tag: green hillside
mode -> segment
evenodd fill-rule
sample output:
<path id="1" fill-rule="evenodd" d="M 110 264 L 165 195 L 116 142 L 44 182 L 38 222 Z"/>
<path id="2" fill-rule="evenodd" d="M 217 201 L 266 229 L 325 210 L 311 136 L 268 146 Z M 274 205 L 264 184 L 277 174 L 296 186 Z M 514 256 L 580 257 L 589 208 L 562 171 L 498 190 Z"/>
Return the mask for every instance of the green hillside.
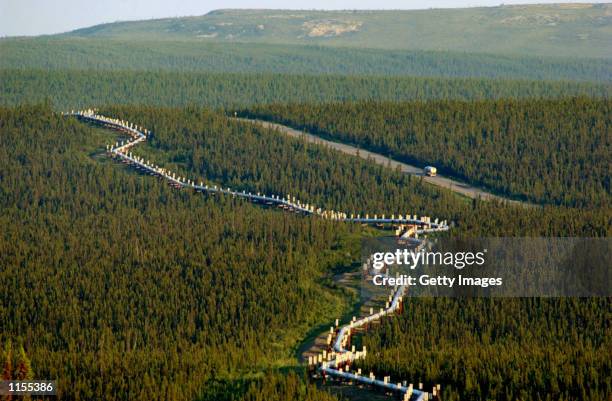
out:
<path id="1" fill-rule="evenodd" d="M 478 8 L 399 11 L 306 11 L 284 10 L 218 10 L 202 16 L 104 24 L 74 31 L 62 36 L 116 38 L 131 40 L 140 39 L 185 39 L 201 42 L 253 42 L 269 44 L 295 44 L 411 50 L 439 50 L 545 56 L 594 57 L 610 58 L 612 54 L 612 4 L 563 4 L 559 5 L 531 5 Z"/>
<path id="2" fill-rule="evenodd" d="M 83 107 L 91 107 L 112 104 L 143 104 L 165 106 L 203 105 L 215 108 L 232 108 L 245 107 L 256 104 L 282 103 L 322 103 L 367 100 L 392 101 L 450 99 L 465 100 L 514 98 L 557 98 L 577 95 L 598 98 L 609 98 L 612 94 L 612 84 L 563 81 L 538 81 L 462 78 L 394 77 L 373 77 L 330 75 L 245 74 L 224 73 L 127 71 L 82 71 L 0 70 L 0 105 L 17 105 L 25 103 L 50 101 L 56 109 L 62 111 Z"/>
<path id="3" fill-rule="evenodd" d="M 433 279 L 449 263 L 424 255 L 434 243 L 456 238 L 452 258 L 458 273 L 501 277 L 500 270 L 460 270 L 460 258 L 468 265 L 478 243 L 461 239 L 563 237 L 609 238 L 612 233 L 612 5 L 540 5 L 416 11 L 348 11 L 218 10 L 202 16 L 104 24 L 56 35 L 0 38 L 0 368 L 3 380 L 55 380 L 57 401 L 363 401 L 400 399 L 399 394 L 354 381 L 318 380 L 301 360 L 305 352 L 321 355 L 330 326 L 348 325 L 350 332 L 346 348 L 367 349 L 367 356 L 350 362 L 350 369 L 430 388 L 440 383 L 442 401 L 612 401 L 612 297 L 488 298 L 490 287 L 469 299 L 458 283 L 455 298 L 426 298 L 407 288 L 400 307 L 362 327 L 349 321 L 387 303 L 385 287 L 371 292 L 363 265 L 373 238 L 394 239 L 395 224 L 360 224 L 303 213 L 272 203 L 250 204 L 241 195 L 177 185 L 120 162 L 127 154 L 203 185 L 291 198 L 325 209 L 363 216 L 427 216 L 448 222 L 449 231 L 422 233 L 423 258 L 412 266 L 415 274 Z M 237 116 L 281 123 L 358 149 L 351 155 Z M 519 280 L 536 287 L 562 275 L 538 269 L 546 254 L 506 252 L 536 275 Z M 126 143 L 130 131 L 91 122 L 80 108 L 146 128 L 144 141 Z M 437 166 L 438 178 L 407 174 L 392 164 L 364 158 L 367 150 L 420 167 Z M 590 267 L 595 251 L 586 256 L 570 253 L 576 279 L 560 287 L 583 289 L 579 271 Z M 490 200 L 462 196 L 476 186 L 497 196 Z M 602 289 L 607 276 L 590 274 Z M 39 398 L 9 395 L 0 401 Z M 86 6 L 74 14 L 95 12 Z"/>
<path id="4" fill-rule="evenodd" d="M 360 226 L 298 216 L 245 203 L 230 197 L 206 196 L 171 189 L 161 181 L 130 171 L 104 157 L 104 146 L 117 135 L 53 113 L 48 106 L 0 107 L 0 266 L 0 355 L 5 373 L 21 359 L 35 378 L 57 378 L 58 400 L 330 401 L 332 397 L 305 383 L 296 365 L 293 355 L 307 332 L 341 315 L 355 299 L 334 284 L 333 275 L 359 266 L 359 239 L 372 234 Z M 228 118 L 220 113 L 194 107 L 179 109 L 144 106 L 108 106 L 100 112 L 149 126 L 155 134 L 137 153 L 175 171 L 228 186 L 275 193 L 287 192 L 326 205 L 344 205 L 389 213 L 400 210 L 443 216 L 454 222 L 453 236 L 608 236 L 610 231 L 608 208 L 577 209 L 562 207 L 529 208 L 477 201 L 469 202 L 401 173 Z M 381 372 L 443 385 L 446 400 L 569 399 L 608 400 L 610 392 L 606 374 L 592 373 L 609 371 L 609 325 L 606 320 L 610 300 L 576 303 L 570 298 L 542 299 L 540 308 L 525 300 L 500 299 L 495 305 L 475 299 L 431 305 L 425 300 L 411 300 L 404 315 L 377 328 L 372 338 L 363 340 L 370 351 L 366 362 Z M 386 332 L 398 326 L 388 343 L 390 352 L 378 345 Z M 402 365 L 392 362 L 402 354 Z"/>
<path id="5" fill-rule="evenodd" d="M 507 196 L 537 203 L 559 204 L 581 208 L 604 207 L 612 203 L 609 171 L 611 150 L 610 134 L 612 102 L 606 98 L 597 100 L 582 97 L 549 100 L 531 99 L 514 100 L 510 99 L 478 101 L 380 102 L 337 103 L 312 105 L 282 104 L 260 106 L 240 113 L 246 116 L 281 122 L 339 142 L 356 144 L 360 147 L 423 167 L 430 163 L 438 167 L 441 173 L 457 177 Z"/>
<path id="6" fill-rule="evenodd" d="M 274 44 L 208 43 L 186 40 L 139 40 L 88 38 L 13 38 L 0 40 L 0 69 L 18 69 L 31 68 L 49 70 L 73 69 L 86 70 L 176 71 L 187 72 L 226 72 L 257 73 L 268 72 L 288 74 L 399 75 L 434 77 L 472 77 L 543 80 L 612 81 L 612 70 L 608 59 L 583 59 L 556 57 L 513 56 L 484 54 L 471 54 L 447 51 L 360 49 L 355 48 Z"/>

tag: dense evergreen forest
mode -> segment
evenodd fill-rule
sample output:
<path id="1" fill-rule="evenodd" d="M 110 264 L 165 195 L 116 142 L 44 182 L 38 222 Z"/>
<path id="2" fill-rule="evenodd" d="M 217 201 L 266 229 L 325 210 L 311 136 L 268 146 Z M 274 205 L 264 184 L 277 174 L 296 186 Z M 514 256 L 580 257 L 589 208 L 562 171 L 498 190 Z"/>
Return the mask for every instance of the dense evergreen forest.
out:
<path id="1" fill-rule="evenodd" d="M 309 328 L 339 316 L 348 301 L 330 284 L 329 273 L 352 265 L 360 255 L 352 245 L 365 233 L 361 227 L 289 215 L 224 197 L 207 197 L 186 191 L 175 191 L 149 176 L 142 176 L 110 161 L 103 155 L 104 145 L 115 139 L 115 134 L 54 114 L 50 105 L 24 106 L 0 109 L 0 217 L 2 224 L 0 243 L 0 344 L 10 341 L 18 351 L 22 346 L 35 378 L 58 378 L 61 391 L 59 399 L 270 400 L 332 400 L 331 396 L 305 383 L 300 373 L 281 374 L 274 368 L 293 364 L 291 353 Z M 560 207 L 528 208 L 468 200 L 425 184 L 421 180 L 254 126 L 229 119 L 222 112 L 193 107 L 176 109 L 145 106 L 108 106 L 100 111 L 153 129 L 152 139 L 134 151 L 160 164 L 209 182 L 250 190 L 293 194 L 308 202 L 354 211 L 409 212 L 448 218 L 455 223 L 452 235 L 583 236 L 609 236 L 612 216 L 607 208 L 583 209 Z M 590 306 L 573 307 L 573 300 L 541 300 L 542 307 L 532 307 L 529 300 L 499 301 L 496 314 L 511 318 L 527 312 L 532 333 L 580 321 L 582 325 L 570 337 L 576 347 L 598 349 L 609 330 L 609 299 L 601 301 L 599 315 Z M 390 368 L 391 374 L 443 382 L 450 398 L 461 394 L 462 376 L 440 376 L 437 362 L 452 364 L 455 357 L 473 365 L 481 344 L 461 341 L 463 351 L 442 361 L 434 346 L 418 362 L 422 370 L 431 365 L 431 376 L 415 370 L 402 370 L 386 357 L 365 360 L 369 367 Z M 574 371 L 583 375 L 582 389 L 593 383 L 592 396 L 610 395 L 610 384 L 592 375 L 592 365 L 609 372 L 609 364 L 598 365 L 605 354 L 591 361 L 586 350 L 583 358 L 576 354 Z M 435 309 L 441 322 L 452 321 L 467 333 L 478 313 L 489 314 L 489 309 L 473 299 L 465 315 L 457 316 L 456 308 L 466 309 L 455 301 Z M 397 351 L 414 336 L 414 330 L 427 330 L 429 320 L 411 311 L 387 324 L 409 325 L 396 340 Z M 491 377 L 539 392 L 541 384 L 513 376 L 521 372 L 490 365 Z M 503 342 L 494 350 L 514 350 L 504 359 L 512 366 L 523 366 L 525 356 Z M 367 344 L 377 351 L 387 329 L 385 325 Z M 528 350 L 554 352 L 547 342 L 533 342 Z M 430 308 L 426 300 L 410 300 L 412 308 Z M 528 367 L 536 372 L 540 360 L 536 359 Z M 439 336 L 452 336 L 452 330 L 440 330 Z M 522 334 L 509 327 L 507 337 Z M 496 386 L 493 399 L 504 399 Z M 470 394 L 476 397 L 478 385 L 472 384 Z M 568 344 L 564 336 L 552 344 Z M 490 320 L 491 330 L 506 330 L 497 326 Z M 517 394 L 509 384 L 508 394 Z"/>
<path id="2" fill-rule="evenodd" d="M 454 99 L 464 100 L 497 98 L 551 98 L 580 95 L 592 97 L 610 97 L 612 86 L 608 84 L 580 83 L 568 81 L 535 81 L 452 78 L 348 76 L 340 75 L 260 74 L 201 73 L 189 73 L 150 71 L 99 71 L 91 70 L 75 71 L 71 70 L 53 71 L 19 69 L 15 70 L 0 70 L 0 104 L 9 105 L 50 100 L 57 109 L 63 111 L 70 109 L 99 106 L 107 104 L 125 104 L 171 106 L 202 105 L 217 108 L 232 108 L 249 106 L 253 104 L 284 103 L 313 103 L 370 100 L 403 101 L 409 100 Z"/>
<path id="3" fill-rule="evenodd" d="M 401 160 L 423 166 L 430 164 L 438 167 L 439 171 L 491 189 L 497 193 L 528 201 L 579 207 L 609 207 L 612 200 L 610 176 L 610 161 L 612 157 L 612 103 L 607 99 L 575 97 L 559 99 L 506 99 L 475 101 L 444 100 L 425 102 L 353 102 L 322 104 L 280 104 L 256 106 L 240 113 L 241 115 L 277 121 L 339 141 L 351 143 Z"/>
<path id="4" fill-rule="evenodd" d="M 409 299 L 402 314 L 396 318 L 385 320 L 362 338 L 369 351 L 367 359 L 358 365 L 366 371 L 388 372 L 394 378 L 406 378 L 415 383 L 442 384 L 444 401 L 467 400 L 579 400 L 602 401 L 609 400 L 612 395 L 612 339 L 611 302 L 609 298 L 572 299 L 568 298 L 544 299 Z"/>
<path id="5" fill-rule="evenodd" d="M 341 313 L 333 305 L 344 305 L 341 295 L 321 286 L 325 274 L 337 264 L 346 265 L 346 249 L 338 242 L 354 228 L 265 210 L 229 199 L 211 199 L 173 190 L 150 177 L 131 174 L 102 159 L 104 146 L 110 134 L 55 115 L 47 106 L 21 106 L 15 109 L 0 108 L 0 218 L 2 227 L 0 241 L 0 342 L 12 341 L 14 350 L 23 347 L 36 378 L 58 379 L 59 399 L 190 400 L 200 397 L 218 399 L 235 388 L 219 385 L 219 392 L 207 396 L 207 382 L 235 380 L 241 373 L 286 361 L 299 338 L 321 319 Z M 294 394 L 305 400 L 326 400 L 330 397 L 272 373 L 272 381 L 285 383 L 273 387 L 259 380 L 243 387 L 248 400 L 269 392 L 270 399 L 287 399 L 283 394 Z M 8 354 L 3 352 L 2 364 L 5 369 Z"/>
<path id="6" fill-rule="evenodd" d="M 317 206 L 351 213 L 427 215 L 450 221 L 451 231 L 435 235 L 461 237 L 608 237 L 612 231 L 611 155 L 612 62 L 605 54 L 604 6 L 545 15 L 538 5 L 527 21 L 523 9 L 485 10 L 497 25 L 445 16 L 448 26 L 463 31 L 450 41 L 435 33 L 414 42 L 436 44 L 418 51 L 400 35 L 386 40 L 390 28 L 425 32 L 418 25 L 444 25 L 436 14 L 409 26 L 392 11 L 375 24 L 335 37 L 301 37 L 311 19 L 277 18 L 264 24 L 239 24 L 242 12 L 224 11 L 205 17 L 105 24 L 55 36 L 0 38 L 0 369 L 2 380 L 57 379 L 59 400 L 159 401 L 338 401 L 321 383 L 313 383 L 296 358 L 322 330 L 362 307 L 357 294 L 337 277 L 360 268 L 362 239 L 383 234 L 376 228 L 300 216 L 231 198 L 176 189 L 108 158 L 104 145 L 123 139 L 118 133 L 61 116 L 60 111 L 96 107 L 105 115 L 128 120 L 154 132 L 132 152 L 197 181 L 254 192 L 293 196 Z M 368 357 L 352 367 L 415 383 L 442 384 L 444 401 L 527 401 L 612 400 L 612 298 L 429 299 L 407 298 L 402 314 L 382 321 L 351 340 L 368 348 Z M 435 165 L 441 172 L 529 204 L 471 200 L 395 170 L 232 118 L 236 114 L 283 123 L 331 139 L 356 145 L 418 166 Z M 236 42 L 250 35 L 260 43 Z M 522 52 L 492 54 L 512 47 Z M 498 34 L 509 38 L 507 43 L 497 44 Z M 292 38 L 289 45 L 271 34 Z M 454 52 L 442 47 L 457 40 Z M 597 18 L 575 16 L 596 11 Z M 599 58 L 559 57 L 580 54 Z M 506 11 L 520 18 L 505 20 Z M 267 16 L 267 10 L 245 12 Z"/>
<path id="7" fill-rule="evenodd" d="M 315 46 L 258 44 L 252 43 L 208 43 L 198 40 L 120 40 L 105 38 L 12 38 L 0 39 L 0 69 L 32 68 L 50 70 L 92 69 L 97 70 L 134 70 L 194 72 L 218 72 L 312 74 L 371 75 L 442 77 L 468 77 L 545 80 L 570 80 L 612 82 L 611 60 L 603 58 L 569 58 L 510 56 L 443 51 L 401 50 L 386 50 Z"/>
<path id="8" fill-rule="evenodd" d="M 612 215 L 609 208 L 588 209 L 560 207 L 529 208 L 463 199 L 449 192 L 429 185 L 416 178 L 390 170 L 358 158 L 345 155 L 281 135 L 273 131 L 250 124 L 231 120 L 220 113 L 198 108 L 164 108 L 140 106 L 114 106 L 101 109 L 101 113 L 137 122 L 153 130 L 153 138 L 135 152 L 184 173 L 198 180 L 207 180 L 236 188 L 279 194 L 291 193 L 303 201 L 350 213 L 417 213 L 447 218 L 455 223 L 454 235 L 529 236 L 607 236 L 611 227 Z M 542 224 L 531 224 L 536 219 Z"/>

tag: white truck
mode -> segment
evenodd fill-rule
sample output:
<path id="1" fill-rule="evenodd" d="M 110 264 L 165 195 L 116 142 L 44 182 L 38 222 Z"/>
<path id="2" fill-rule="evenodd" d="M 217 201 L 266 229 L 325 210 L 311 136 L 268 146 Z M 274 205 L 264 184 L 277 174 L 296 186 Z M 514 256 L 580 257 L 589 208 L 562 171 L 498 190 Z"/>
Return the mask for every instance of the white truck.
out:
<path id="1" fill-rule="evenodd" d="M 433 177 L 437 175 L 437 168 L 432 166 L 426 166 L 424 169 L 424 171 L 425 175 Z"/>

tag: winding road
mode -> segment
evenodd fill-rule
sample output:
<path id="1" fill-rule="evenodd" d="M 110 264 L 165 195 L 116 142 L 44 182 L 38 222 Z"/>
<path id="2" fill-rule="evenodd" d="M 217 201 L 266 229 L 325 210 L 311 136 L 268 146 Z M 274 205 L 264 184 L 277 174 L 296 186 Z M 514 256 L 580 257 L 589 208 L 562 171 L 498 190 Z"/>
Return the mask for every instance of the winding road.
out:
<path id="1" fill-rule="evenodd" d="M 423 173 L 423 169 L 409 164 L 392 159 L 381 154 L 365 150 L 352 145 L 328 140 L 315 135 L 280 124 L 262 120 L 242 118 L 235 118 L 235 120 L 258 125 L 287 135 L 291 137 L 300 138 L 310 143 L 327 146 L 332 149 L 368 160 L 370 160 L 380 165 L 389 166 L 394 169 L 399 168 L 401 172 L 415 176 L 422 177 L 424 181 L 436 186 L 448 189 L 459 194 L 473 199 L 494 200 L 502 201 L 513 204 L 527 205 L 527 203 L 499 196 L 480 188 L 455 180 L 451 178 L 439 175 L 433 177 L 427 176 Z"/>

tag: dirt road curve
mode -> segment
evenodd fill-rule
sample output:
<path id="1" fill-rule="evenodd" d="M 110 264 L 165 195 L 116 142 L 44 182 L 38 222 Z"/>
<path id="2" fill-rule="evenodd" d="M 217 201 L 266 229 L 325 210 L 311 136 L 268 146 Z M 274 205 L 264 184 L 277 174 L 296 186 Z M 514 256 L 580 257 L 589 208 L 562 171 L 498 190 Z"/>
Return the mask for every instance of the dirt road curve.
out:
<path id="1" fill-rule="evenodd" d="M 391 159 L 385 156 L 362 149 L 358 148 L 354 146 L 327 140 L 311 134 L 282 125 L 265 121 L 237 118 L 237 120 L 256 124 L 276 130 L 292 137 L 302 138 L 309 142 L 328 146 L 333 149 L 365 159 L 371 159 L 377 163 L 385 166 L 389 165 L 395 169 L 399 166 L 402 172 L 423 178 L 427 182 L 437 186 L 449 189 L 455 192 L 470 198 L 479 198 L 487 200 L 495 199 L 504 201 L 515 204 L 526 204 L 522 202 L 505 198 L 491 193 L 479 188 L 439 175 L 435 177 L 425 176 L 421 168 Z"/>

